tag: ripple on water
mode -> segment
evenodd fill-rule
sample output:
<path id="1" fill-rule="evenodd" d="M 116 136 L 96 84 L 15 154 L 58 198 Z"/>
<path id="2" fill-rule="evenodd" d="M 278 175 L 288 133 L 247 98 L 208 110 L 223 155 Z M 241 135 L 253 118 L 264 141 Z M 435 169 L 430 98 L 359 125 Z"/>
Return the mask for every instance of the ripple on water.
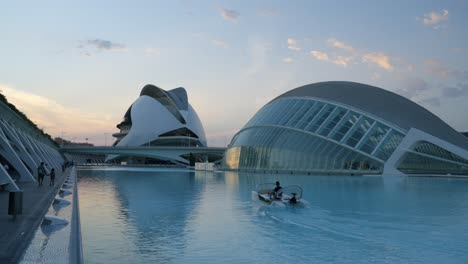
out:
<path id="1" fill-rule="evenodd" d="M 468 180 L 429 179 L 419 178 L 385 182 L 381 177 L 350 177 L 248 174 L 226 173 L 199 173 L 179 171 L 111 171 L 87 170 L 79 172 L 79 193 L 85 263 L 220 263 L 270 263 L 353 262 L 460 263 L 468 262 L 468 253 L 465 249 L 468 233 Z M 252 198 L 251 192 L 258 183 L 271 182 L 279 180 L 285 185 L 298 184 L 304 188 L 304 198 L 310 203 L 304 208 L 295 208 L 266 205 Z"/>

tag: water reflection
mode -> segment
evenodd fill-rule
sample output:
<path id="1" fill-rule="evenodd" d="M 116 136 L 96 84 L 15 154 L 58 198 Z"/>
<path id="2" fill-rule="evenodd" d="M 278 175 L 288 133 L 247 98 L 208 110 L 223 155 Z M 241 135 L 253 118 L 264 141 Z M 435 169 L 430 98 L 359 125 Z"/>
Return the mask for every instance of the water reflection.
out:
<path id="1" fill-rule="evenodd" d="M 289 262 L 299 263 L 322 262 L 403 262 L 420 263 L 433 262 L 468 261 L 468 253 L 464 251 L 468 230 L 466 220 L 468 216 L 468 179 L 357 177 L 260 174 L 227 172 L 137 171 L 84 170 L 79 172 L 79 194 L 85 263 L 220 263 L 266 263 Z M 306 208 L 297 208 L 268 206 L 251 197 L 251 192 L 258 183 L 281 181 L 282 185 L 301 185 L 304 190 L 303 198 L 311 204 Z"/>

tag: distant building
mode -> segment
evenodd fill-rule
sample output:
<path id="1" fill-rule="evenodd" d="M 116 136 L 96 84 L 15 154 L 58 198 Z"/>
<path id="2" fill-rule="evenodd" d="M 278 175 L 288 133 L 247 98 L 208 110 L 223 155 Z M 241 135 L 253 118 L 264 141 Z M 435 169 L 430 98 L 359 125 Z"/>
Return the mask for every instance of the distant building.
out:
<path id="1" fill-rule="evenodd" d="M 239 170 L 315 173 L 362 174 L 468 174 L 468 139 L 426 109 L 403 97 L 383 89 L 363 84 L 348 82 L 338 82 L 334 81 L 311 84 L 294 89 L 279 96 L 260 109 L 253 117 L 233 138 L 225 154 L 223 165 L 226 169 Z"/>
<path id="2" fill-rule="evenodd" d="M 187 91 L 182 87 L 167 91 L 153 85 L 146 85 L 142 90 L 138 99 L 129 107 L 124 116 L 122 122 L 116 126 L 121 130 L 113 135 L 116 139 L 114 146 L 179 146 L 206 147 L 207 143 L 203 126 L 197 114 L 188 101 Z"/>

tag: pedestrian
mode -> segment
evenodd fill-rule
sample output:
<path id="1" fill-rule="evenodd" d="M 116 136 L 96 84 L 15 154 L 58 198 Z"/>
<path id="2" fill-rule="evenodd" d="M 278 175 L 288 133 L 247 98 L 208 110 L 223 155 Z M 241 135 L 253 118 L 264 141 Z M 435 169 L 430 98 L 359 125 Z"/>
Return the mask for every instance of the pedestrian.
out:
<path id="1" fill-rule="evenodd" d="M 54 186 L 55 176 L 55 170 L 53 167 L 50 173 L 50 181 L 49 186 Z"/>
<path id="2" fill-rule="evenodd" d="M 43 180 L 46 173 L 45 167 L 44 166 L 44 162 L 41 162 L 40 166 L 38 168 L 38 185 L 41 186 L 42 186 Z"/>

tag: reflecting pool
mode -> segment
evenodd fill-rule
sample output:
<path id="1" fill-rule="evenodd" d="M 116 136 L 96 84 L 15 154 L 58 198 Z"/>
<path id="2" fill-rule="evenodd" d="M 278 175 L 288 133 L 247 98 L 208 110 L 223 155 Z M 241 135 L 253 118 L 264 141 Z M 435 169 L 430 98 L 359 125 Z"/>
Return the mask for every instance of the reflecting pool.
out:
<path id="1" fill-rule="evenodd" d="M 85 263 L 318 263 L 322 262 L 345 263 L 369 262 L 390 263 L 400 262 L 411 263 L 468 263 L 468 179 L 454 178 L 315 176 L 299 175 L 278 175 L 226 172 L 198 172 L 178 170 L 149 169 L 122 170 L 115 168 L 101 169 L 83 169 L 78 171 L 82 238 Z M 304 208 L 285 207 L 266 205 L 251 196 L 256 184 L 280 180 L 282 185 L 301 185 L 304 190 L 304 198 L 309 204 Z"/>

